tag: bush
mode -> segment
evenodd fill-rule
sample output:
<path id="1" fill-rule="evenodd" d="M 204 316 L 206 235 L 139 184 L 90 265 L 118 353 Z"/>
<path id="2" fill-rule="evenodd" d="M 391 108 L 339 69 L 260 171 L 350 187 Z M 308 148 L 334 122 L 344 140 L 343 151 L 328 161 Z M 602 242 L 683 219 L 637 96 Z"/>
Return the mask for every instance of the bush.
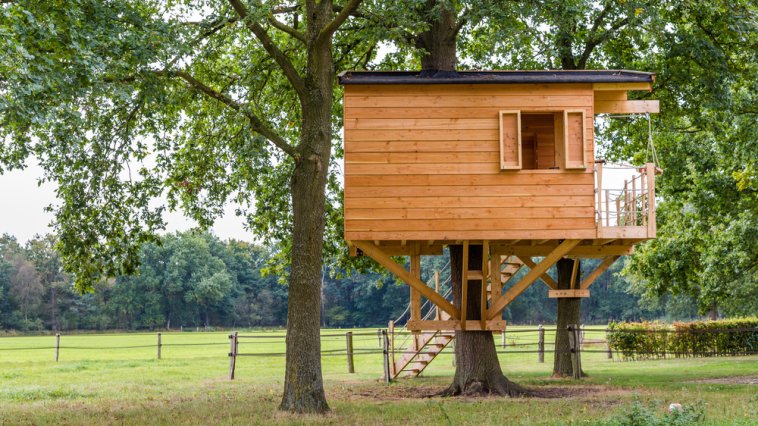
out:
<path id="1" fill-rule="evenodd" d="M 704 422 L 704 410 L 702 401 L 696 404 L 684 404 L 681 409 L 663 413 L 663 415 L 656 414 L 659 410 L 653 402 L 647 406 L 636 400 L 631 407 L 604 424 L 608 425 L 629 426 L 669 426 L 690 425 Z"/>
<path id="2" fill-rule="evenodd" d="M 669 326 L 655 322 L 629 323 L 610 323 L 607 338 L 610 349 L 616 352 L 625 360 L 664 358 L 671 355 L 678 357 L 705 356 L 716 356 L 753 354 L 758 352 L 758 318 L 751 318 L 730 319 L 714 321 L 703 321 L 684 323 L 679 322 Z"/>

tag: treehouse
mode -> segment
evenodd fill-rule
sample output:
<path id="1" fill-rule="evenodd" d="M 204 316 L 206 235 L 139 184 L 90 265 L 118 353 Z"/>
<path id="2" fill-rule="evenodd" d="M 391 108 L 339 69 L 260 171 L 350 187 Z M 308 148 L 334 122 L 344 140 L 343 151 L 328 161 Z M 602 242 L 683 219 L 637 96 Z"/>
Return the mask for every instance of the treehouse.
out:
<path id="1" fill-rule="evenodd" d="M 409 331 L 434 331 L 413 346 L 445 345 L 443 330 L 503 330 L 502 310 L 523 291 L 539 279 L 550 287 L 550 297 L 589 297 L 589 285 L 619 257 L 631 253 L 636 243 L 655 237 L 655 168 L 652 163 L 638 169 L 633 178 L 615 189 L 603 187 L 603 162 L 595 159 L 594 122 L 597 114 L 658 113 L 658 101 L 628 100 L 628 91 L 651 91 L 655 74 L 631 71 L 463 71 L 457 77 L 425 78 L 414 72 L 343 72 L 338 81 L 344 88 L 344 236 L 353 254 L 368 255 L 411 286 Z M 420 280 L 420 255 L 441 255 L 444 245 L 463 245 L 462 309 L 457 308 L 441 293 Z M 546 271 L 562 258 L 603 258 L 598 268 L 570 290 L 560 290 Z M 478 283 L 483 286 L 481 310 L 473 321 L 466 311 L 467 287 Z M 467 268 L 469 246 L 482 245 L 484 252 L 482 267 Z M 436 305 L 435 314 L 421 317 L 421 297 Z M 392 260 L 390 256 L 410 256 L 410 271 Z M 530 271 L 517 282 L 508 282 L 522 266 Z"/>

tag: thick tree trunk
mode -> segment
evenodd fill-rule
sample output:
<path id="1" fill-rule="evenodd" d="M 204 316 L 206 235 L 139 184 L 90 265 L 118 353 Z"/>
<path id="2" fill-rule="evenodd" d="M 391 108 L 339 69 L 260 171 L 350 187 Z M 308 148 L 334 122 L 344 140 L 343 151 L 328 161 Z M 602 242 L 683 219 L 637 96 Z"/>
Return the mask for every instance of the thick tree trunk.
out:
<path id="1" fill-rule="evenodd" d="M 566 330 L 568 325 L 573 324 L 580 324 L 580 314 L 581 298 L 558 298 L 557 317 L 553 377 L 569 377 L 573 375 L 573 368 L 571 360 L 569 337 Z M 571 289 L 571 279 L 574 263 L 572 259 L 563 258 L 557 262 L 558 282 L 558 289 Z M 580 265 L 575 279 L 577 283 L 581 281 Z M 582 376 L 587 375 L 582 371 Z"/>
<path id="2" fill-rule="evenodd" d="M 439 9 L 439 15 L 434 17 L 428 29 L 416 36 L 416 47 L 425 51 L 421 57 L 422 77 L 453 77 L 458 75 L 456 71 L 457 59 L 456 43 L 457 37 L 457 31 L 456 12 L 443 7 Z M 435 10 L 437 4 L 437 0 L 427 0 L 425 11 Z"/>
<path id="3" fill-rule="evenodd" d="M 440 393 L 444 396 L 493 394 L 513 396 L 524 395 L 527 391 L 520 386 L 508 380 L 502 372 L 499 361 L 492 332 L 488 331 L 456 331 L 455 354 L 455 363 L 456 369 L 453 381 L 449 388 Z M 450 266 L 453 302 L 457 308 L 461 309 L 462 289 L 462 245 L 450 246 Z M 472 320 L 480 319 L 480 299 L 482 287 L 481 281 L 469 281 L 467 300 L 467 319 Z M 482 246 L 469 246 L 469 270 L 481 270 L 482 256 Z"/>
<path id="4" fill-rule="evenodd" d="M 285 384 L 280 410 L 301 413 L 323 413 L 329 410 L 323 386 L 320 346 L 321 288 L 322 282 L 321 271 L 325 221 L 325 192 L 331 149 L 331 112 L 333 92 L 333 61 L 330 41 L 320 46 L 312 46 L 308 53 L 308 71 L 305 77 L 306 93 L 303 102 L 303 117 L 299 149 L 300 159 L 296 164 L 291 183 L 293 215 L 291 269 L 289 280 Z M 314 40 L 323 24 L 309 23 L 309 40 Z M 315 22 L 331 16 L 331 11 L 321 10 L 312 17 Z"/>

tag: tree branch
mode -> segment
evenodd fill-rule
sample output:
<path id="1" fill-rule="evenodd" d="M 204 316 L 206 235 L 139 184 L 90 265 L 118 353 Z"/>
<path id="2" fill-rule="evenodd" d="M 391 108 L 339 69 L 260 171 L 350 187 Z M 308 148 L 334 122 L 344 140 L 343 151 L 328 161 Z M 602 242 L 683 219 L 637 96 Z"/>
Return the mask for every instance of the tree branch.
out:
<path id="1" fill-rule="evenodd" d="M 626 17 L 613 23 L 610 28 L 599 35 L 595 34 L 598 24 L 597 20 L 595 26 L 594 26 L 591 34 L 586 43 L 585 48 L 579 60 L 578 65 L 579 68 L 584 69 L 589 58 L 594 48 L 608 40 L 614 32 L 629 23 L 629 18 Z"/>
<path id="2" fill-rule="evenodd" d="M 276 19 L 273 14 L 268 16 L 268 22 L 274 27 L 290 35 L 300 41 L 306 44 L 306 39 L 304 34 Z"/>
<path id="3" fill-rule="evenodd" d="M 210 26 L 204 31 L 197 35 L 191 42 L 193 46 L 206 38 L 211 36 L 218 32 L 227 26 L 233 24 L 240 19 L 237 17 L 233 17 L 231 18 L 224 18 L 210 23 Z M 184 55 L 180 53 L 181 54 L 177 54 L 171 61 L 170 60 L 164 68 L 168 69 L 177 63 Z"/>
<path id="4" fill-rule="evenodd" d="M 458 34 L 463 27 L 468 21 L 468 16 L 470 12 L 470 8 L 465 8 L 457 20 L 457 23 L 454 29 L 453 33 L 453 37 L 457 37 Z"/>
<path id="5" fill-rule="evenodd" d="M 358 7 L 363 0 L 349 0 L 347 4 L 342 9 L 335 18 L 320 31 L 315 41 L 316 46 L 323 43 L 334 34 L 334 33 L 349 17 Z"/>
<path id="6" fill-rule="evenodd" d="M 306 93 L 305 85 L 303 80 L 288 57 L 280 50 L 269 36 L 265 29 L 258 23 L 248 19 L 249 15 L 247 8 L 240 0 L 227 0 L 244 22 L 246 26 L 256 37 L 260 41 L 264 48 L 274 60 L 280 68 L 302 101 L 304 100 Z"/>
<path id="7" fill-rule="evenodd" d="M 198 80 L 188 73 L 180 70 L 181 71 L 171 71 L 167 73 L 161 73 L 178 77 L 185 81 L 191 88 L 209 97 L 217 100 L 231 108 L 245 115 L 250 122 L 252 129 L 263 136 L 267 138 L 270 142 L 297 161 L 301 155 L 283 138 L 273 129 L 262 120 L 238 102 L 227 95 L 217 91 L 202 82 Z"/>

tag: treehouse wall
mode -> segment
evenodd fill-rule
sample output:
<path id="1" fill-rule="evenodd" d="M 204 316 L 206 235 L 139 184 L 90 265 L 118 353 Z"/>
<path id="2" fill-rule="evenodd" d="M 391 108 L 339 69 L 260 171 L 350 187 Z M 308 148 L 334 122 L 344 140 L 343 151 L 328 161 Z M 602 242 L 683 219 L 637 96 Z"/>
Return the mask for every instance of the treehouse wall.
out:
<path id="1" fill-rule="evenodd" d="M 345 171 L 345 239 L 350 240 L 427 240 L 596 238 L 593 154 L 593 86 L 588 84 L 514 85 L 513 84 L 445 85 L 350 85 L 344 87 Z M 584 139 L 585 169 L 501 170 L 500 131 L 500 111 L 521 111 L 522 116 L 537 112 L 555 113 L 565 110 L 584 112 Z M 527 127 L 539 124 L 536 120 L 526 120 Z"/>

